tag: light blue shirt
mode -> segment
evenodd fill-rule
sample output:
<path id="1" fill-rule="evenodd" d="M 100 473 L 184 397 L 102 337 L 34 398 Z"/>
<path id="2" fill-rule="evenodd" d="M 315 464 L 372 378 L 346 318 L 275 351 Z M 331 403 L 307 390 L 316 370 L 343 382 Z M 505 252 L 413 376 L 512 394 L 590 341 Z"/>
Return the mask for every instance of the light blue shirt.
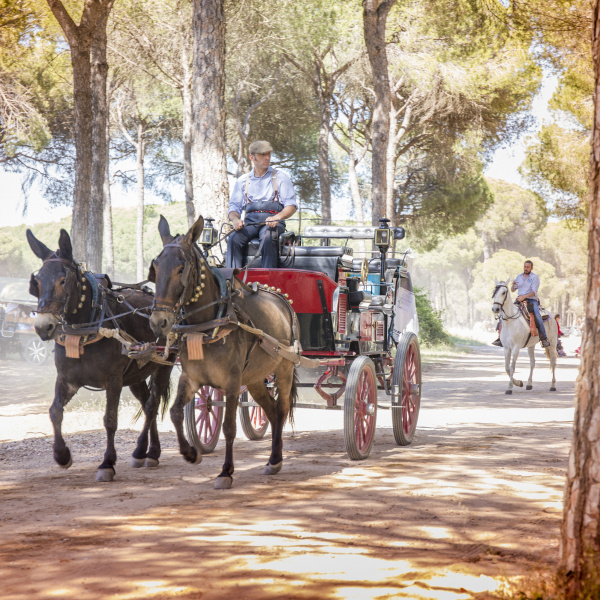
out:
<path id="1" fill-rule="evenodd" d="M 253 168 L 249 176 L 248 189 L 248 202 L 265 201 L 270 201 L 274 198 L 273 179 L 273 167 L 270 166 L 262 177 L 256 177 Z M 293 185 L 289 176 L 282 170 L 276 168 L 276 178 L 279 197 L 279 201 L 284 207 L 290 205 L 297 206 L 295 196 Z M 238 178 L 234 185 L 230 198 L 228 213 L 235 212 L 241 215 L 245 201 L 245 192 L 247 173 Z"/>
<path id="2" fill-rule="evenodd" d="M 534 296 L 533 296 L 528 299 L 539 300 L 537 294 L 540 284 L 540 280 L 538 276 L 532 272 L 527 276 L 522 273 L 517 276 L 514 281 L 518 284 L 518 294 L 519 296 L 527 294 L 532 291 L 534 292 Z"/>

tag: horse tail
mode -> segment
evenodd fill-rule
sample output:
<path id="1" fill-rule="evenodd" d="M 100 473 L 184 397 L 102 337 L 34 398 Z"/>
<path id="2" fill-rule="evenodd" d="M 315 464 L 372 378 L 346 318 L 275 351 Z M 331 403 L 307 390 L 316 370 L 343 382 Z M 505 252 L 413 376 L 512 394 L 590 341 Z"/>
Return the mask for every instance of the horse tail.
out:
<path id="1" fill-rule="evenodd" d="M 290 406 L 288 416 L 290 424 L 293 428 L 294 422 L 294 411 L 298 398 L 298 384 L 299 378 L 298 373 L 296 368 L 294 368 L 293 380 L 290 392 Z"/>
<path id="2" fill-rule="evenodd" d="M 167 379 L 166 385 L 160 391 L 159 401 L 160 403 L 160 412 L 161 420 L 164 419 L 167 412 L 170 401 L 172 389 L 171 384 L 170 370 L 169 375 Z M 151 377 L 151 386 L 154 382 L 154 374 Z"/>

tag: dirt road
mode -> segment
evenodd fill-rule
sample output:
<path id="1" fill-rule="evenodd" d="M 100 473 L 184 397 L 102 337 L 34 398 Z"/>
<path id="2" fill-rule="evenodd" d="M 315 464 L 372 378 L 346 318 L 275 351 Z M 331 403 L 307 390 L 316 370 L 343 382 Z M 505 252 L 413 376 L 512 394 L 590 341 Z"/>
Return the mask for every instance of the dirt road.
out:
<path id="1" fill-rule="evenodd" d="M 64 426 L 75 464 L 66 472 L 52 463 L 48 408 L 52 384 L 51 366 L 34 372 L 17 361 L 0 361 L 0 495 L 0 579 L 2 600 L 64 599 L 264 599 L 485 598 L 506 580 L 556 561 L 565 467 L 570 442 L 573 413 L 573 387 L 579 360 L 561 359 L 557 373 L 557 392 L 550 393 L 548 363 L 539 352 L 533 392 L 516 389 L 512 396 L 505 396 L 506 380 L 500 348 L 477 347 L 471 355 L 459 355 L 426 368 L 418 431 L 412 446 L 401 448 L 394 444 L 389 413 L 379 411 L 375 446 L 368 461 L 349 461 L 344 451 L 341 412 L 298 410 L 295 431 L 286 431 L 283 472 L 270 478 L 261 474 L 268 456 L 269 438 L 254 443 L 238 437 L 235 447 L 236 469 L 232 491 L 214 491 L 212 486 L 223 460 L 224 442 L 198 466 L 187 465 L 179 456 L 169 421 L 161 424 L 163 452 L 159 469 L 133 469 L 128 465 L 138 427 L 129 423 L 135 408 L 132 399 L 125 399 L 118 436 L 117 479 L 108 485 L 93 482 L 104 448 L 100 400 L 90 393 L 67 410 Z M 520 361 L 521 374 L 525 374 L 525 358 Z"/>

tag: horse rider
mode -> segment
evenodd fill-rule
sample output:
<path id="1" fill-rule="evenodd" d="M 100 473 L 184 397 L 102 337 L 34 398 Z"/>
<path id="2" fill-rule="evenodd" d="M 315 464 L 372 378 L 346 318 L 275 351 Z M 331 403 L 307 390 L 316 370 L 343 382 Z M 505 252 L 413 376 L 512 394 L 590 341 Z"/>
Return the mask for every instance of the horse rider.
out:
<path id="1" fill-rule="evenodd" d="M 534 318 L 538 331 L 542 347 L 546 348 L 550 346 L 550 342 L 548 341 L 539 308 L 539 299 L 537 295 L 540 283 L 539 277 L 532 272 L 533 264 L 532 260 L 526 260 L 524 264 L 524 272 L 516 277 L 511 286 L 512 291 L 518 290 L 517 302 L 521 302 L 526 301 L 529 312 L 534 314 Z"/>
<path id="2" fill-rule="evenodd" d="M 272 147 L 268 141 L 255 141 L 250 144 L 249 151 L 253 169 L 236 180 L 230 199 L 228 217 L 236 231 L 229 239 L 226 261 L 227 267 L 242 267 L 243 258 L 250 240 L 257 238 L 261 240 L 262 268 L 276 268 L 278 264 L 278 245 L 279 235 L 285 231 L 284 219 L 291 217 L 297 209 L 293 184 L 287 174 L 270 166 Z"/>

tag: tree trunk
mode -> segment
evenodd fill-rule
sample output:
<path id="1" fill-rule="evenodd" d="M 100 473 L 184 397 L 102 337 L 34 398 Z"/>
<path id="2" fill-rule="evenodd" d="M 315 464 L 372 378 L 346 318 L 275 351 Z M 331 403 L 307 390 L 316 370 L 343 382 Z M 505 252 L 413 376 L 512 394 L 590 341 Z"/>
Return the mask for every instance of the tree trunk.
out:
<path id="1" fill-rule="evenodd" d="M 76 25 L 60 0 L 47 0 L 48 5 L 59 24 L 70 46 L 73 71 L 75 131 L 75 176 L 72 225 L 71 234 L 75 259 L 86 262 L 90 259 L 87 255 L 91 204 L 92 178 L 93 142 L 92 134 L 93 124 L 91 74 L 91 47 L 94 42 L 97 28 L 105 30 L 107 18 L 112 8 L 114 0 L 85 0 L 80 25 Z M 91 259 L 96 262 L 96 256 Z"/>
<path id="2" fill-rule="evenodd" d="M 385 215 L 386 202 L 387 178 L 386 173 L 390 118 L 391 100 L 391 94 L 388 71 L 385 35 L 387 17 L 390 10 L 396 0 L 363 0 L 363 19 L 364 37 L 372 73 L 375 96 L 375 103 L 372 122 L 372 188 L 373 192 L 372 211 L 372 224 L 377 226 L 379 218 Z"/>
<path id="3" fill-rule="evenodd" d="M 193 225 L 196 219 L 194 203 L 192 156 L 193 125 L 192 108 L 192 94 L 191 85 L 187 84 L 182 88 L 183 111 L 183 147 L 184 169 L 184 180 L 185 200 L 187 217 L 189 228 Z"/>
<path id="4" fill-rule="evenodd" d="M 71 44 L 71 58 L 73 69 L 75 126 L 75 176 L 72 225 L 71 230 L 74 257 L 79 261 L 87 262 L 87 243 L 89 228 L 89 220 L 92 174 L 92 103 L 90 81 L 91 77 L 90 56 L 90 49 L 81 49 L 75 44 Z"/>
<path id="5" fill-rule="evenodd" d="M 141 120 L 138 124 L 136 151 L 136 166 L 137 186 L 138 200 L 137 213 L 136 236 L 137 282 L 141 281 L 145 279 L 144 272 L 144 186 L 144 156 L 145 152 L 144 131 L 145 129 L 144 124 Z"/>
<path id="6" fill-rule="evenodd" d="M 582 361 L 576 387 L 576 408 L 571 451 L 568 464 L 560 549 L 561 568 L 567 580 L 566 598 L 592 597 L 598 594 L 598 574 L 600 570 L 600 453 L 598 447 L 600 436 L 600 173 L 600 25 L 599 0 L 595 0 L 594 9 L 592 47 L 595 74 L 594 121 L 590 167 L 590 203 L 589 208 L 588 269 L 585 325 L 582 342 Z"/>
<path id="7" fill-rule="evenodd" d="M 189 227 L 192 226 L 196 218 L 194 206 L 193 181 L 192 156 L 193 127 L 192 84 L 189 63 L 189 58 L 186 44 L 182 44 L 182 58 L 183 84 L 181 89 L 183 109 L 183 148 L 184 170 L 184 189 L 187 218 Z"/>
<path id="8" fill-rule="evenodd" d="M 106 29 L 108 13 L 100 19 L 94 32 L 93 42 L 91 52 L 91 76 L 93 121 L 92 126 L 92 174 L 87 246 L 87 260 L 89 268 L 94 272 L 100 272 L 102 268 L 103 221 L 103 214 L 105 202 L 104 193 L 105 176 L 108 157 L 107 135 L 106 134 L 108 115 L 107 77 L 108 73 L 107 54 L 107 40 Z"/>
<path id="9" fill-rule="evenodd" d="M 386 173 L 385 216 L 390 219 L 390 225 L 395 227 L 396 223 L 395 198 L 395 183 L 396 161 L 396 142 L 397 124 L 395 107 L 390 103 L 389 121 L 390 125 L 388 140 L 388 145 L 386 159 Z"/>
<path id="10" fill-rule="evenodd" d="M 104 199 L 105 203 L 104 210 L 104 254 L 105 258 L 104 271 L 110 278 L 114 278 L 114 255 L 113 232 L 112 210 L 110 188 L 109 159 L 105 164 L 104 191 Z M 107 121 L 106 134 L 107 144 L 107 150 L 110 146 L 110 129 Z"/>
<path id="11" fill-rule="evenodd" d="M 217 226 L 225 220 L 228 202 L 228 186 L 226 166 L 225 103 L 225 29 L 224 0 L 193 0 L 194 66 L 192 83 L 194 136 L 192 150 L 193 186 L 195 213 L 215 217 Z"/>
<path id="12" fill-rule="evenodd" d="M 321 201 L 321 211 L 322 223 L 327 225 L 331 223 L 331 185 L 328 156 L 329 142 L 330 109 L 328 103 L 322 102 L 320 109 L 320 125 L 318 143 L 318 168 L 320 189 Z"/>

